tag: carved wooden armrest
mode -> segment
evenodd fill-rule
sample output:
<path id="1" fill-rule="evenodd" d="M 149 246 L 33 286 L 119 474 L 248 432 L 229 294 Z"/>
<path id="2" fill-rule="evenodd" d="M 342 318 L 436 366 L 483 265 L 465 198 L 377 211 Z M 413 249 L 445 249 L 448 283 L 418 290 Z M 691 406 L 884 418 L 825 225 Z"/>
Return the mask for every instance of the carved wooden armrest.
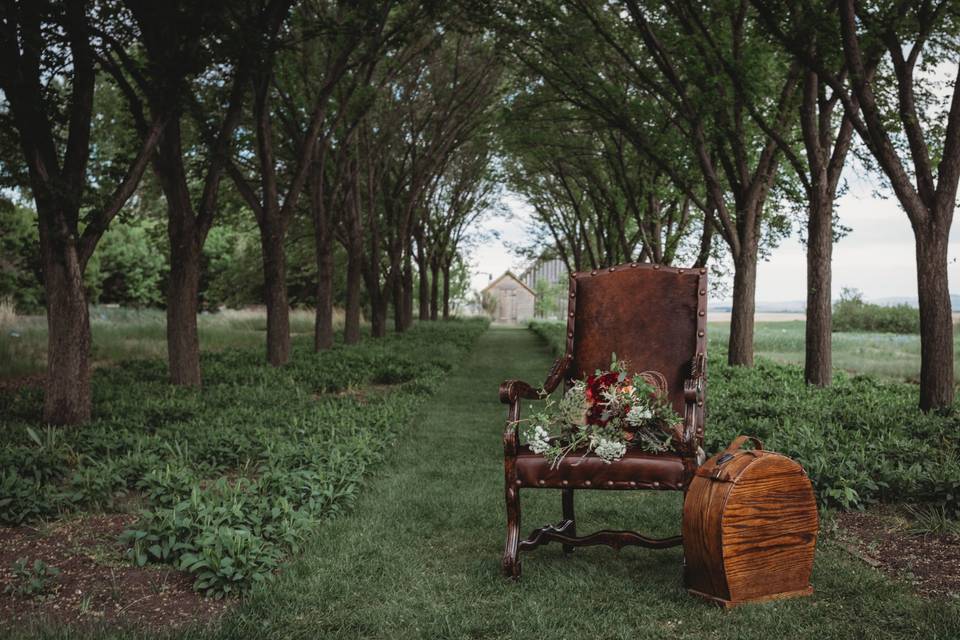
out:
<path id="1" fill-rule="evenodd" d="M 571 355 L 565 355 L 555 360 L 542 387 L 538 389 L 523 381 L 514 379 L 507 380 L 500 384 L 499 391 L 499 396 L 501 403 L 512 404 L 521 399 L 539 400 L 544 398 L 555 390 L 562 378 Z"/>
<path id="2" fill-rule="evenodd" d="M 536 389 L 528 383 L 520 380 L 510 379 L 500 384 L 499 389 L 499 397 L 502 404 L 511 404 L 522 399 L 538 400 L 547 394 L 541 395 L 541 390 Z"/>
<path id="3" fill-rule="evenodd" d="M 691 377 L 684 381 L 684 400 L 685 404 L 682 447 L 689 454 L 696 455 L 702 439 L 701 425 L 703 424 L 703 417 L 705 390 L 705 368 L 706 364 L 703 354 L 698 354 L 691 363 Z"/>
<path id="4" fill-rule="evenodd" d="M 520 418 L 520 399 L 539 400 L 546 398 L 559 385 L 571 356 L 565 355 L 555 361 L 542 387 L 538 389 L 523 381 L 514 379 L 507 380 L 499 385 L 499 396 L 501 403 L 509 404 L 506 426 L 504 432 L 504 444 L 506 455 L 516 455 L 518 444 L 517 423 Z"/>
<path id="5" fill-rule="evenodd" d="M 702 415 L 704 408 L 704 394 L 705 378 L 701 375 L 684 381 L 684 398 L 685 404 L 682 447 L 685 452 L 696 456 L 702 437 L 700 426 L 702 422 Z"/>

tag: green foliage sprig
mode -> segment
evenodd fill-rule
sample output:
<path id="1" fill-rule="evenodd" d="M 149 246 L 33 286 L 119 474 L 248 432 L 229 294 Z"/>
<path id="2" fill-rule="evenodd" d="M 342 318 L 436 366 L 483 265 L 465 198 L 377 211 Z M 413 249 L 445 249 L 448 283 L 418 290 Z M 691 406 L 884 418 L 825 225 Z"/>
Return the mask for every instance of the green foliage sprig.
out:
<path id="1" fill-rule="evenodd" d="M 546 457 L 554 468 L 569 454 L 580 451 L 583 456 L 593 453 L 609 464 L 625 456 L 628 446 L 655 453 L 670 449 L 680 418 L 673 410 L 665 396 L 665 389 L 656 389 L 642 374 L 630 373 L 630 366 L 613 355 L 609 371 L 597 371 L 586 379 L 574 382 L 558 400 L 548 398 L 544 406 L 529 418 L 521 421 L 524 440 L 531 450 Z"/>
<path id="2" fill-rule="evenodd" d="M 21 557 L 12 564 L 13 581 L 5 588 L 5 593 L 23 597 L 30 597 L 41 596 L 49 591 L 55 578 L 60 575 L 60 570 L 56 567 L 52 566 L 41 560 L 37 559 L 31 564 L 27 558 Z"/>

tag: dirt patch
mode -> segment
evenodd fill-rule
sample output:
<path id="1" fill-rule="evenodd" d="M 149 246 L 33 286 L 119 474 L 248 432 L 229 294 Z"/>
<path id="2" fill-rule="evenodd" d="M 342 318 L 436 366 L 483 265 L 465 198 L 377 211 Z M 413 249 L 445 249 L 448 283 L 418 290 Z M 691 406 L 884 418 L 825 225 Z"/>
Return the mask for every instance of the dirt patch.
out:
<path id="1" fill-rule="evenodd" d="M 5 392 L 15 392 L 21 389 L 31 387 L 42 387 L 45 380 L 45 374 L 41 373 L 27 375 L 7 378 L 0 378 L 0 393 Z"/>
<path id="2" fill-rule="evenodd" d="M 343 389 L 338 391 L 325 393 L 321 392 L 316 393 L 312 396 L 316 400 L 333 397 L 338 398 L 347 398 L 355 401 L 361 404 L 366 404 L 399 388 L 402 384 L 370 384 L 362 387 L 350 388 Z"/>
<path id="3" fill-rule="evenodd" d="M 231 603 L 207 598 L 192 590 L 193 579 L 187 574 L 165 567 L 134 567 L 123 556 L 124 547 L 118 541 L 119 535 L 136 517 L 125 515 L 89 515 L 58 522 L 45 528 L 15 527 L 0 527 L 0 628 L 44 619 L 58 624 L 105 625 L 113 627 L 148 627 L 158 630 L 174 628 L 190 623 L 215 620 Z M 61 571 L 49 581 L 49 586 L 42 595 L 29 596 L 8 594 L 5 587 L 15 582 L 12 566 L 20 558 L 25 558 L 31 566 L 37 558 Z"/>
<path id="4" fill-rule="evenodd" d="M 837 514 L 838 534 L 839 542 L 851 553 L 886 574 L 909 582 L 920 595 L 931 597 L 946 597 L 960 595 L 960 537 L 948 534 L 916 534 L 909 531 L 909 521 L 896 513 L 849 512 Z"/>

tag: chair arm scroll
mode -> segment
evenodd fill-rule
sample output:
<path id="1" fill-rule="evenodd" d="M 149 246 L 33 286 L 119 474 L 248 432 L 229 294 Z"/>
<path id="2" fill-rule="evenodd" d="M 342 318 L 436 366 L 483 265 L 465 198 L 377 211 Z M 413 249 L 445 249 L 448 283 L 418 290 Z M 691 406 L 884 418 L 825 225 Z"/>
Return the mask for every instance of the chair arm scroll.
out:
<path id="1" fill-rule="evenodd" d="M 683 427 L 683 448 L 689 453 L 695 456 L 702 442 L 703 436 L 705 381 L 703 375 L 699 375 L 684 381 L 684 401 L 685 405 Z"/>
<path id="2" fill-rule="evenodd" d="M 516 455 L 519 444 L 517 424 L 520 419 L 520 400 L 524 399 L 533 400 L 541 400 L 545 398 L 556 389 L 563 377 L 571 358 L 568 354 L 557 359 L 551 368 L 543 386 L 538 389 L 523 381 L 514 379 L 507 380 L 500 384 L 499 389 L 500 402 L 509 405 L 506 425 L 503 436 L 505 452 L 508 456 Z"/>
<path id="3" fill-rule="evenodd" d="M 704 379 L 702 375 L 697 377 L 688 379 L 684 381 L 684 399 L 687 404 L 696 403 L 703 400 L 704 393 L 703 389 L 704 385 Z"/>
<path id="4" fill-rule="evenodd" d="M 511 379 L 507 380 L 500 384 L 499 389 L 499 394 L 500 402 L 504 404 L 511 404 L 522 399 L 538 400 L 547 395 L 540 390 L 536 389 L 529 384 L 520 380 Z"/>

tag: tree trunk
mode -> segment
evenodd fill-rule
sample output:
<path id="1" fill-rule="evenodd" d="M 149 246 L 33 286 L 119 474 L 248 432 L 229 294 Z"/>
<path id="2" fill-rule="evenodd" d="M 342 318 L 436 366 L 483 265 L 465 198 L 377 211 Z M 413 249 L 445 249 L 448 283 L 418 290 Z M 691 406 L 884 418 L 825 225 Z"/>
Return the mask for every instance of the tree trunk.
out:
<path id="1" fill-rule="evenodd" d="M 334 266 L 332 233 L 325 229 L 316 231 L 317 293 L 314 344 L 315 352 L 331 348 L 333 344 L 333 274 Z M 324 227 L 326 222 L 325 216 L 320 216 Z"/>
<path id="2" fill-rule="evenodd" d="M 375 338 L 383 338 L 386 334 L 387 312 L 387 297 L 378 290 L 368 287 L 371 304 L 371 335 Z"/>
<path id="3" fill-rule="evenodd" d="M 289 307 L 287 294 L 284 237 L 282 223 L 266 212 L 261 229 L 261 244 L 263 257 L 264 291 L 267 314 L 267 361 L 274 366 L 282 366 L 288 362 L 290 351 Z"/>
<path id="4" fill-rule="evenodd" d="M 360 341 L 360 322 L 361 308 L 360 299 L 362 275 L 362 255 L 359 245 L 348 249 L 346 288 L 346 300 L 344 334 L 344 344 L 354 344 Z"/>
<path id="5" fill-rule="evenodd" d="M 391 266 L 391 273 L 396 275 L 391 278 L 392 282 L 392 286 L 389 293 L 392 297 L 392 302 L 394 310 L 394 330 L 399 333 L 404 331 L 403 318 L 403 311 L 405 306 L 403 289 L 404 287 L 401 263 L 398 259 L 396 264 Z"/>
<path id="6" fill-rule="evenodd" d="M 188 211 L 174 212 L 171 206 L 168 224 L 168 235 L 171 253 L 170 272 L 166 303 L 168 362 L 170 379 L 173 384 L 185 386 L 200 386 L 201 376 L 198 328 L 197 323 L 201 254 L 192 212 Z"/>
<path id="7" fill-rule="evenodd" d="M 169 376 L 172 384 L 186 386 L 199 386 L 202 382 L 197 321 L 202 239 L 193 209 L 182 158 L 181 131 L 179 118 L 173 118 L 161 137 L 153 163 L 153 167 L 167 203 L 168 218 L 167 231 L 170 253 L 170 273 L 167 293 L 166 326 Z"/>
<path id="8" fill-rule="evenodd" d="M 43 419 L 46 423 L 60 425 L 80 424 L 90 419 L 92 407 L 89 360 L 91 345 L 90 324 L 82 273 L 75 245 L 56 251 L 47 244 L 44 248 L 44 280 L 47 303 L 48 343 L 47 369 L 43 409 Z M 61 242 L 71 242 L 63 238 Z"/>
<path id="9" fill-rule="evenodd" d="M 424 250 L 418 245 L 417 261 L 418 271 L 418 286 L 419 304 L 418 319 L 422 322 L 431 319 L 431 311 L 430 284 L 428 272 L 429 268 L 429 262 Z"/>
<path id="10" fill-rule="evenodd" d="M 733 295 L 733 303 L 728 350 L 728 361 L 730 365 L 753 366 L 754 317 L 755 313 L 755 295 L 757 260 L 757 247 L 743 245 L 739 256 L 735 261 L 735 269 Z"/>
<path id="11" fill-rule="evenodd" d="M 435 322 L 439 316 L 439 300 L 440 268 L 440 264 L 438 260 L 432 260 L 430 266 L 431 273 L 430 292 L 430 319 Z"/>
<path id="12" fill-rule="evenodd" d="M 308 179 L 307 186 L 309 198 L 309 204 L 314 233 L 315 256 L 317 271 L 314 338 L 314 350 L 317 352 L 331 348 L 333 344 L 333 279 L 334 223 L 331 219 L 325 201 L 324 162 L 326 155 L 315 149 L 315 157 Z"/>
<path id="13" fill-rule="evenodd" d="M 954 374 L 952 310 L 948 282 L 948 243 L 949 225 L 944 229 L 940 229 L 936 222 L 931 222 L 932 228 L 916 235 L 916 250 L 920 319 L 921 355 L 920 396 L 920 408 L 925 411 L 950 407 L 954 400 Z M 940 216 L 931 216 L 935 221 Z"/>
<path id="14" fill-rule="evenodd" d="M 446 320 L 450 319 L 451 312 L 450 305 L 450 272 L 451 266 L 449 262 L 444 265 L 443 272 L 443 319 Z"/>
<path id="15" fill-rule="evenodd" d="M 413 292 L 414 288 L 412 259 L 411 252 L 408 250 L 405 257 L 402 275 L 402 330 L 406 331 L 413 325 Z"/>
<path id="16" fill-rule="evenodd" d="M 828 192 L 826 184 L 819 182 L 814 184 L 809 207 L 807 254 L 807 290 L 805 334 L 805 379 L 808 384 L 824 387 L 830 385 L 832 377 L 832 331 L 831 268 L 833 238 L 832 217 L 833 213 L 832 194 Z"/>

